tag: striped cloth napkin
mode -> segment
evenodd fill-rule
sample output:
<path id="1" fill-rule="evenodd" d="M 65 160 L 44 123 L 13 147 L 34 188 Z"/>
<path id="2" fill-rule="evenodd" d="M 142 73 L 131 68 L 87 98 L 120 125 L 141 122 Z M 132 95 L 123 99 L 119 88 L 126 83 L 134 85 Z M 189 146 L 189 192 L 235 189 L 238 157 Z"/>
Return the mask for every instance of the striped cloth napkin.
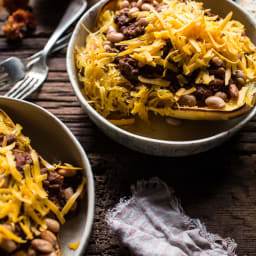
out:
<path id="1" fill-rule="evenodd" d="M 157 178 L 154 178 L 149 181 L 139 181 L 137 185 L 132 187 L 133 196 L 128 200 L 122 199 L 118 205 L 107 214 L 106 220 L 111 230 L 118 235 L 123 244 L 128 247 L 133 255 L 144 256 L 232 256 L 236 256 L 235 252 L 237 245 L 231 238 L 224 239 L 217 235 L 208 233 L 205 226 L 197 219 L 192 219 L 185 214 L 178 200 L 174 195 L 174 191 L 167 186 L 164 182 Z"/>

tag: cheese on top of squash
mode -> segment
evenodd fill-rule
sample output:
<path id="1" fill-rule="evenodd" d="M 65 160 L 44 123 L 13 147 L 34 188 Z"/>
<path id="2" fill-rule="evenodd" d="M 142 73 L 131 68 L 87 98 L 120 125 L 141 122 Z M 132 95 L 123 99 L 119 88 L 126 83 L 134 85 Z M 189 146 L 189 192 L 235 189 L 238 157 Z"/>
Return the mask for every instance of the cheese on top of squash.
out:
<path id="1" fill-rule="evenodd" d="M 204 9 L 202 2 L 173 0 L 162 0 L 163 8 L 158 12 L 152 7 L 150 11 L 140 11 L 134 14 L 135 17 L 143 15 L 149 23 L 146 27 L 143 35 L 116 43 L 116 45 L 123 46 L 125 50 L 108 53 L 104 50 L 103 46 L 106 39 L 106 32 L 109 26 L 118 27 L 114 22 L 114 16 L 119 12 L 106 8 L 101 14 L 98 21 L 98 31 L 89 34 L 86 40 L 86 46 L 77 49 L 76 56 L 77 67 L 80 71 L 80 79 L 84 84 L 83 92 L 88 101 L 100 114 L 110 119 L 120 119 L 122 124 L 131 123 L 131 119 L 136 115 L 147 121 L 149 109 L 161 108 L 166 110 L 168 116 L 168 108 L 178 99 L 170 88 L 169 81 L 150 79 L 139 77 L 140 86 L 135 87 L 122 76 L 117 66 L 114 62 L 115 58 L 127 55 L 144 64 L 154 67 L 158 65 L 164 68 L 163 77 L 167 70 L 176 72 L 180 70 L 178 81 L 181 87 L 187 82 L 185 76 L 189 76 L 196 70 L 200 70 L 195 82 L 208 85 L 214 78 L 207 70 L 212 59 L 217 56 L 225 61 L 226 67 L 225 84 L 228 85 L 231 75 L 235 73 L 237 69 L 243 70 L 247 79 L 246 84 L 256 80 L 256 47 L 245 34 L 245 28 L 240 22 L 232 19 L 232 12 L 228 13 L 226 17 L 208 15 L 210 10 Z M 163 50 L 169 41 L 171 47 L 168 54 L 163 59 Z M 118 1 L 116 7 L 120 6 Z"/>
<path id="2" fill-rule="evenodd" d="M 59 166 L 52 166 L 40 157 L 30 145 L 30 140 L 21 133 L 22 128 L 19 124 L 15 125 L 8 116 L 4 112 L 0 110 L 0 132 L 3 136 L 3 143 L 0 147 L 0 240 L 3 239 L 12 240 L 18 243 L 25 243 L 30 240 L 39 235 L 42 231 L 47 229 L 46 222 L 47 215 L 51 213 L 55 215 L 62 225 L 65 221 L 65 216 L 69 211 L 74 202 L 82 192 L 85 185 L 85 179 L 84 179 L 74 195 L 67 203 L 63 210 L 59 209 L 54 202 L 49 200 L 48 195 L 43 186 L 43 181 L 47 179 L 47 174 L 40 174 L 40 162 L 47 168 L 52 171 L 55 171 Z M 16 167 L 16 163 L 14 155 L 12 151 L 15 147 L 30 153 L 33 163 L 25 165 L 23 175 Z M 6 227 L 6 224 L 13 226 L 18 224 L 26 237 L 20 237 Z M 6 135 L 16 135 L 16 141 L 6 147 Z M 69 165 L 64 167 L 79 169 Z"/>

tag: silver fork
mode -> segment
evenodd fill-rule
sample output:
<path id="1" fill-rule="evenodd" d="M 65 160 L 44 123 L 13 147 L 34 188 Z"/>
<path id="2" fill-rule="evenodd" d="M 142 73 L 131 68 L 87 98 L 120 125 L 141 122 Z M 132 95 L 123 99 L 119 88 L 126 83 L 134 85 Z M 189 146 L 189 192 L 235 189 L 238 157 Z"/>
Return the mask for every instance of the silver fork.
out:
<path id="1" fill-rule="evenodd" d="M 24 78 L 26 74 L 26 72 L 30 67 L 42 53 L 42 51 L 40 51 L 35 54 L 23 60 L 19 58 L 15 57 L 11 57 L 5 60 L 0 63 L 0 91 L 4 90 L 18 81 Z M 66 47 L 71 36 L 71 33 L 69 33 L 56 42 L 56 43 L 50 54 L 52 54 Z"/>
<path id="2" fill-rule="evenodd" d="M 44 48 L 40 56 L 31 66 L 29 70 L 26 74 L 24 79 L 16 83 L 14 87 L 10 91 L 5 94 L 5 96 L 18 99 L 23 99 L 31 94 L 41 86 L 46 79 L 48 74 L 47 57 L 50 51 L 60 36 L 64 33 L 66 29 L 78 19 L 87 7 L 87 2 L 83 0 L 72 0 L 64 16 Z"/>
<path id="3" fill-rule="evenodd" d="M 26 68 L 24 64 L 21 60 L 21 59 L 14 57 L 10 57 L 12 58 L 9 58 L 0 63 L 0 89 L 3 90 L 15 83 L 15 82 L 20 80 L 24 78 L 26 72 Z"/>

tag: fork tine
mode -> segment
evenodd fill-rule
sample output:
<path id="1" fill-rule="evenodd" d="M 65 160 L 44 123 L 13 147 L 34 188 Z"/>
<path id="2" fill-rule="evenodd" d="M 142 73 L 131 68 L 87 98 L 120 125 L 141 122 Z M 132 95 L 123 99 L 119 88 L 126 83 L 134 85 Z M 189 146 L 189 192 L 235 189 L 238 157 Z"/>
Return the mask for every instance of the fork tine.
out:
<path id="1" fill-rule="evenodd" d="M 25 78 L 25 79 L 16 83 L 14 87 L 8 92 L 4 95 L 8 97 L 13 97 L 29 84 L 29 83 L 34 79 L 28 76 L 26 77 Z"/>
<path id="2" fill-rule="evenodd" d="M 40 82 L 39 84 L 37 79 L 36 83 L 25 91 L 23 91 L 23 94 L 21 94 L 15 97 L 17 99 L 24 99 L 26 98 L 34 92 L 40 87 Z"/>
<path id="3" fill-rule="evenodd" d="M 25 83 L 9 97 L 15 98 L 19 98 L 19 96 L 23 94 L 24 90 L 25 92 L 31 88 L 31 85 L 32 87 L 35 82 L 36 82 L 34 78 L 33 77 L 29 79 L 28 79 L 26 83 Z"/>
<path id="4" fill-rule="evenodd" d="M 22 99 L 27 98 L 25 97 L 29 95 L 38 88 L 36 87 L 38 86 L 36 86 L 38 82 L 38 79 L 34 79 L 27 85 L 29 86 L 27 86 L 15 96 L 12 98 L 18 99 Z"/>

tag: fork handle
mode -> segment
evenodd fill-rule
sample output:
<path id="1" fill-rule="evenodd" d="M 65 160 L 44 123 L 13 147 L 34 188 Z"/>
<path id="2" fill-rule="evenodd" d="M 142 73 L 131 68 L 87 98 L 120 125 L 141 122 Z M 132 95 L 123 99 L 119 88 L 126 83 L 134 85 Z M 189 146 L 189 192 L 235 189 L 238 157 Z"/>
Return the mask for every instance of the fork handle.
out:
<path id="1" fill-rule="evenodd" d="M 50 52 L 56 42 L 67 29 L 80 17 L 85 10 L 87 6 L 87 1 L 83 0 L 72 0 L 59 24 L 50 38 L 44 48 L 42 52 L 42 55 L 46 57 Z"/>
<path id="2" fill-rule="evenodd" d="M 56 42 L 54 46 L 51 50 L 50 54 L 52 54 L 66 47 L 67 46 L 72 34 L 73 33 L 70 33 L 66 35 L 61 38 Z M 38 52 L 29 57 L 28 56 L 25 60 L 26 65 L 27 64 L 31 61 L 41 56 L 43 51 L 42 50 Z"/>

